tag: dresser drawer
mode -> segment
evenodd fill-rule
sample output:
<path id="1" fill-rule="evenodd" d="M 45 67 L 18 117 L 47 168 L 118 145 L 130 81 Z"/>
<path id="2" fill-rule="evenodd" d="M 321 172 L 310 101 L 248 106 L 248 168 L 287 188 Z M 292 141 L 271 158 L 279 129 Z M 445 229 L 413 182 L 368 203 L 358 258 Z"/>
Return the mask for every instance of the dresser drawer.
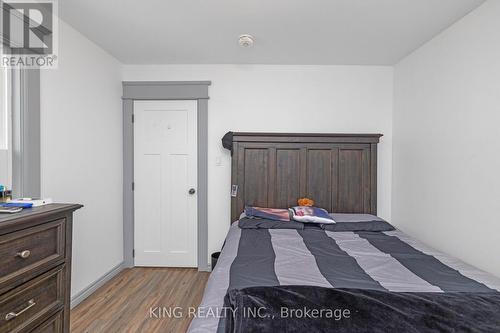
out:
<path id="1" fill-rule="evenodd" d="M 63 331 L 63 311 L 59 311 L 59 312 L 34 330 L 33 329 L 32 333 L 62 333 Z"/>
<path id="2" fill-rule="evenodd" d="M 0 333 L 13 332 L 26 332 L 41 324 L 52 316 L 58 311 L 62 309 L 64 302 L 64 266 L 60 266 L 28 282 L 5 294 L 0 297 Z"/>
<path id="3" fill-rule="evenodd" d="M 16 285 L 23 283 L 30 278 L 47 270 L 64 261 L 65 253 L 65 220 L 61 219 L 52 222 L 0 236 L 0 293 L 4 292 Z"/>

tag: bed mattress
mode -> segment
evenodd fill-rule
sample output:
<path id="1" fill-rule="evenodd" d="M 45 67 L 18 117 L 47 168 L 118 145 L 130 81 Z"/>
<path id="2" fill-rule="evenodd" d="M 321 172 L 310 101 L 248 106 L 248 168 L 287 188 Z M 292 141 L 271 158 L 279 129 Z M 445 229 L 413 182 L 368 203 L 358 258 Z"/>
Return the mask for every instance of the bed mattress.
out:
<path id="1" fill-rule="evenodd" d="M 332 232 L 313 227 L 307 227 L 302 230 L 272 229 L 241 229 L 236 221 L 230 228 L 220 258 L 208 281 L 202 301 L 199 308 L 201 315 L 193 319 L 188 332 L 224 332 L 224 320 L 220 320 L 222 316 L 228 315 L 224 305 L 224 298 L 229 290 L 265 286 L 285 286 L 289 285 L 314 286 L 333 288 L 349 288 L 396 292 L 424 292 L 428 293 L 467 292 L 478 293 L 500 291 L 500 279 L 431 248 L 398 230 L 386 232 Z"/>

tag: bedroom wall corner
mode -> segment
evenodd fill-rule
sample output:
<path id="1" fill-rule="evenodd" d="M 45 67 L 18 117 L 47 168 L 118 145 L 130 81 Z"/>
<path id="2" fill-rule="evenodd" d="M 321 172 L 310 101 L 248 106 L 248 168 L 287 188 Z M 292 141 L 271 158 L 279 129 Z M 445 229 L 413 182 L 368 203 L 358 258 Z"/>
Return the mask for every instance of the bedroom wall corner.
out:
<path id="1" fill-rule="evenodd" d="M 119 266 L 123 260 L 122 179 L 122 140 L 121 65 L 118 61 L 63 21 L 59 23 L 59 65 L 57 69 L 41 69 L 41 174 L 42 196 L 51 198 L 57 202 L 70 202 L 83 204 L 84 208 L 75 213 L 73 233 L 72 296 L 83 295 L 87 289 L 93 287 L 114 268 Z"/>
<path id="2" fill-rule="evenodd" d="M 404 231 L 438 249 L 494 274 L 500 277 L 500 266 L 497 261 L 500 250 L 500 224 L 497 216 L 500 199 L 500 163 L 498 127 L 500 123 L 500 1 L 490 0 L 397 64 L 395 68 L 393 171 L 392 210 L 393 222 Z"/>

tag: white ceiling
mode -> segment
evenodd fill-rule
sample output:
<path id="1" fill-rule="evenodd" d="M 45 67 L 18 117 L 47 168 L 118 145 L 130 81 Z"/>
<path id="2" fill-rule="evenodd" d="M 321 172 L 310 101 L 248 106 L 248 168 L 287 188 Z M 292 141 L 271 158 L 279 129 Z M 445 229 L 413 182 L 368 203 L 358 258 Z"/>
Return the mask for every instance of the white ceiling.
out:
<path id="1" fill-rule="evenodd" d="M 132 0 L 61 0 L 59 12 L 63 19 L 125 64 L 325 64 L 392 65 L 481 4 L 485 0 Z M 252 34 L 256 41 L 254 47 L 246 49 L 238 46 L 237 38 L 241 34 Z"/>

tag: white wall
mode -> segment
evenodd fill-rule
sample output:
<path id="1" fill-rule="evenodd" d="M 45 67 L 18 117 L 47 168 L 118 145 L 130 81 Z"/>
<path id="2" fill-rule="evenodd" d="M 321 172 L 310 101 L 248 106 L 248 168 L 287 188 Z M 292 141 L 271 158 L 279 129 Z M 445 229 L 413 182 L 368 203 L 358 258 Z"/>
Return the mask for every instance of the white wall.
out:
<path id="1" fill-rule="evenodd" d="M 209 254 L 220 249 L 229 226 L 230 212 L 230 153 L 222 148 L 220 139 L 228 131 L 314 132 L 384 133 L 380 144 L 378 189 L 379 193 L 379 215 L 390 219 L 391 209 L 391 176 L 393 77 L 392 67 L 320 66 L 208 65 L 166 65 L 164 66 L 124 66 L 124 80 L 212 80 L 212 85 L 209 90 L 208 147 L 209 167 L 208 192 Z M 216 166 L 216 157 L 221 157 L 223 162 L 221 167 Z"/>
<path id="2" fill-rule="evenodd" d="M 500 39 L 500 1 L 490 0 L 460 21 L 405 59 L 395 67 L 395 87 L 392 216 L 394 222 L 402 229 L 433 246 L 499 276 L 500 232 L 499 208 L 500 204 Z"/>
<path id="3" fill-rule="evenodd" d="M 74 295 L 102 276 L 123 260 L 122 195 L 122 118 L 121 95 L 121 67 L 120 63 L 68 25 L 61 21 L 60 25 L 59 54 L 59 69 L 41 70 L 41 166 L 42 196 L 53 198 L 56 202 L 69 202 L 85 204 L 84 208 L 75 213 L 73 242 L 72 295 Z"/>

